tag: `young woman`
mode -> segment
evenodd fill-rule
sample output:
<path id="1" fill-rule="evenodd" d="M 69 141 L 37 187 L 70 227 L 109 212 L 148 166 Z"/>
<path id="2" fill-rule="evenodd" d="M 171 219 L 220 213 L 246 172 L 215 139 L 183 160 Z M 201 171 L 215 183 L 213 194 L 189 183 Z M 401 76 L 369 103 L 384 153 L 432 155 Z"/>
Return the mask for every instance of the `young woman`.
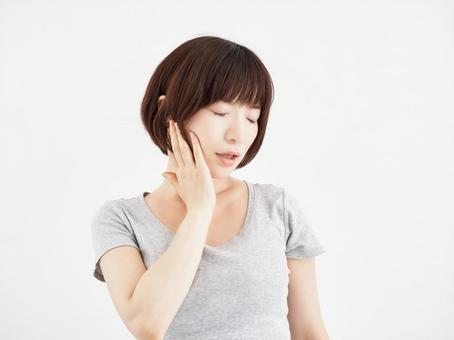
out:
<path id="1" fill-rule="evenodd" d="M 269 73 L 258 57 L 246 47 L 218 37 L 202 36 L 187 41 L 178 47 L 159 64 L 151 78 L 142 103 L 141 116 L 144 127 L 154 143 L 169 157 L 164 181 L 151 192 L 142 192 L 135 197 L 107 200 L 95 214 L 91 228 L 96 260 L 93 276 L 106 283 L 115 308 L 129 331 L 138 339 L 329 339 L 322 321 L 317 293 L 314 257 L 325 251 L 302 212 L 295 197 L 289 190 L 272 184 L 254 183 L 232 177 L 233 170 L 249 164 L 258 152 L 263 141 L 273 96 L 273 85 Z"/>

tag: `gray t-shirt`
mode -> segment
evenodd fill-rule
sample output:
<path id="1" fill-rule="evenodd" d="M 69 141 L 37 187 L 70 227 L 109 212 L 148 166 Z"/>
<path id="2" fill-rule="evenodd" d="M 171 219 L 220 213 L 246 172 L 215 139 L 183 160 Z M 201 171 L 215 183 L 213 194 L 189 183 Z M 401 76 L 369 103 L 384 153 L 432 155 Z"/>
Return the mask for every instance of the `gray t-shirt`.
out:
<path id="1" fill-rule="evenodd" d="M 218 246 L 205 245 L 200 263 L 191 287 L 176 315 L 165 335 L 164 340 L 179 339 L 239 339 L 282 340 L 291 338 L 287 316 L 288 312 L 288 295 L 289 271 L 286 258 L 305 258 L 323 254 L 325 250 L 304 215 L 295 197 L 287 189 L 270 184 L 246 182 L 249 193 L 247 215 L 241 232 L 233 238 Z M 91 228 L 95 257 L 94 277 L 105 282 L 99 263 L 101 256 L 111 249 L 123 245 L 133 246 L 140 250 L 146 268 L 152 265 L 169 246 L 175 234 L 156 218 L 146 204 L 142 192 L 137 196 L 106 201 L 95 214 Z"/>

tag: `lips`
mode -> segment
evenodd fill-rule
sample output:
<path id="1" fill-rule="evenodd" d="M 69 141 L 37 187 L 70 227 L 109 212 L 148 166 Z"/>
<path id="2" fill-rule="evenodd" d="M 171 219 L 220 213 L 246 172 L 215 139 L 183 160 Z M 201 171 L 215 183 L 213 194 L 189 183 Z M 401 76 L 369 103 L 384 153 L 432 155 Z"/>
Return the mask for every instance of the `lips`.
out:
<path id="1" fill-rule="evenodd" d="M 232 156 L 221 154 L 216 153 L 216 154 L 220 161 L 224 166 L 229 167 L 233 166 L 236 162 L 236 158 L 239 156 L 230 155 Z"/>
<path id="2" fill-rule="evenodd" d="M 228 150 L 224 152 L 217 153 L 218 155 L 225 156 L 231 158 L 232 158 L 232 156 L 238 157 L 240 155 L 239 152 L 238 152 L 234 150 Z"/>
<path id="3" fill-rule="evenodd" d="M 225 153 L 221 154 L 219 153 L 215 153 L 218 155 L 225 158 L 230 159 L 236 159 L 234 158 L 238 157 L 238 155 L 233 153 Z"/>

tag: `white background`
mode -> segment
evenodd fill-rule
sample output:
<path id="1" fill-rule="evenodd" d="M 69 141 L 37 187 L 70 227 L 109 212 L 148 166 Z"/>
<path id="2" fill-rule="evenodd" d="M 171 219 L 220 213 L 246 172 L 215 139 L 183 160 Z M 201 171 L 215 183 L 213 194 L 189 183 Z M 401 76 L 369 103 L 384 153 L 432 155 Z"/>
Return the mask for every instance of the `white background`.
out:
<path id="1" fill-rule="evenodd" d="M 317 258 L 317 277 L 323 318 L 331 339 L 352 340 L 453 339 L 454 291 L 454 194 L 454 3 L 450 1 L 192 1 L 171 2 L 119 1 L 1 1 L 1 95 L 0 100 L 1 194 L 0 295 L 0 339 L 133 339 L 113 307 L 105 284 L 93 278 L 94 261 L 89 227 L 94 212 L 105 200 L 131 196 L 153 189 L 161 182 L 167 159 L 152 143 L 141 124 L 139 109 L 148 81 L 159 62 L 181 43 L 196 36 L 214 35 L 240 43 L 257 53 L 272 75 L 276 92 L 264 144 L 255 160 L 245 168 L 234 172 L 234 177 L 287 187 L 296 195 L 327 252 Z"/>

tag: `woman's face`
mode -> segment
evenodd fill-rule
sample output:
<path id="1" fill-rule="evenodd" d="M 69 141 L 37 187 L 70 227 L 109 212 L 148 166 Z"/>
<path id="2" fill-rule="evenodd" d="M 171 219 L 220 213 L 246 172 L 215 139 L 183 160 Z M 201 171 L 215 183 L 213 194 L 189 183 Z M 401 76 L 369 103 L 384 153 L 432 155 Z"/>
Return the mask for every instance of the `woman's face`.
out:
<path id="1" fill-rule="evenodd" d="M 221 178 L 229 176 L 232 171 L 237 167 L 256 138 L 258 131 L 258 120 L 260 113 L 260 109 L 247 106 L 220 101 L 218 101 L 200 110 L 187 122 L 186 129 L 187 132 L 192 131 L 198 136 L 201 144 L 205 160 L 211 172 L 213 178 Z M 236 152 L 240 155 L 235 158 L 231 164 L 225 164 L 216 153 L 226 153 L 228 152 Z M 215 113 L 226 114 L 221 116 Z"/>

